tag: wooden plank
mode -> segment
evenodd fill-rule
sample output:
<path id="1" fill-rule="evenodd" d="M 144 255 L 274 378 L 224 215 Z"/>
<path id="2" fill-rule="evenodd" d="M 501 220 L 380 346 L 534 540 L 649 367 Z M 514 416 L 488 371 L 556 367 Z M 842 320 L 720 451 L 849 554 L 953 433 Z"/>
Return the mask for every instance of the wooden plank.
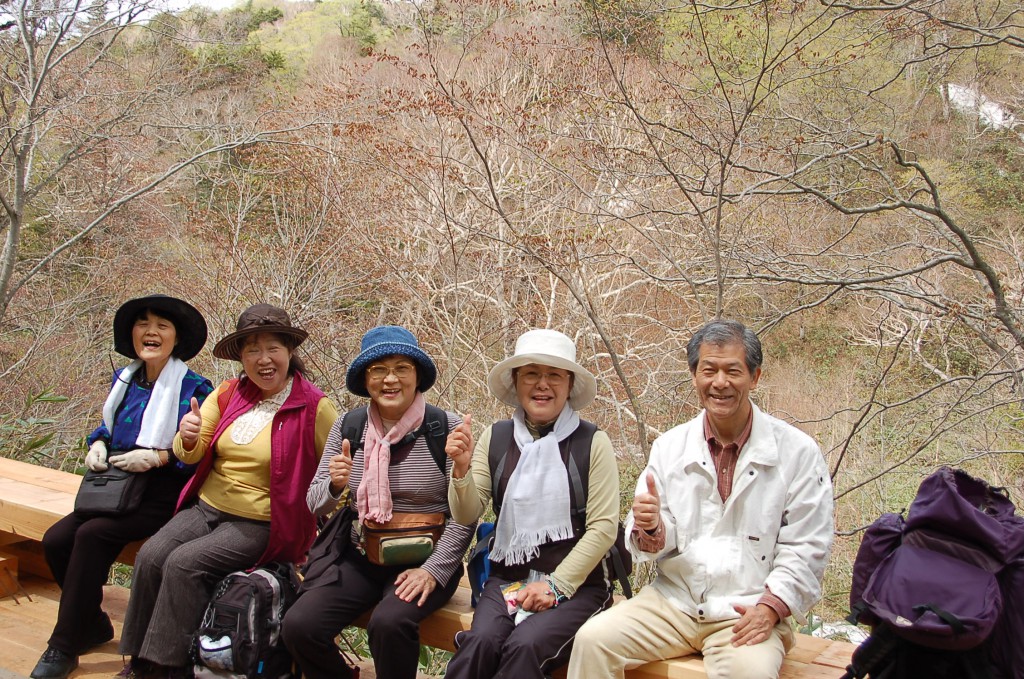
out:
<path id="1" fill-rule="evenodd" d="M 0 664 L 5 669 L 25 677 L 29 675 L 44 650 L 56 619 L 60 591 L 56 584 L 33 576 L 27 576 L 22 579 L 22 584 L 31 597 L 19 596 L 16 603 L 12 597 L 0 598 L 0 636 L 3 640 L 3 652 L 0 656 Z M 79 669 L 72 675 L 72 679 L 108 679 L 120 671 L 123 665 L 122 658 L 117 649 L 117 641 L 111 641 L 100 647 L 94 652 L 81 656 Z M 127 597 L 127 589 L 116 587 L 104 587 L 104 609 L 110 613 L 115 626 L 115 639 L 119 639 Z"/>
<path id="2" fill-rule="evenodd" d="M 34 486 L 67 493 L 75 494 L 81 481 L 81 477 L 71 472 L 53 469 L 20 461 L 0 457 L 0 477 L 25 483 Z"/>
<path id="3" fill-rule="evenodd" d="M 20 588 L 18 580 L 18 558 L 10 553 L 0 552 L 0 596 L 9 596 L 17 593 Z"/>
<path id="4" fill-rule="evenodd" d="M 46 561 L 41 543 L 32 540 L 5 546 L 3 550 L 18 557 L 21 573 L 29 574 L 49 580 L 54 580 L 53 576 Z"/>
<path id="5" fill-rule="evenodd" d="M 832 641 L 828 647 L 819 655 L 815 662 L 816 664 L 824 666 L 837 668 L 844 671 L 850 663 L 853 652 L 857 649 L 857 645 L 852 643 L 837 641 Z"/>
<path id="6" fill-rule="evenodd" d="M 0 530 L 5 532 L 35 540 L 40 540 L 47 529 L 55 522 L 72 511 L 74 507 L 74 495 L 47 487 L 35 486 L 11 479 L 0 477 Z"/>

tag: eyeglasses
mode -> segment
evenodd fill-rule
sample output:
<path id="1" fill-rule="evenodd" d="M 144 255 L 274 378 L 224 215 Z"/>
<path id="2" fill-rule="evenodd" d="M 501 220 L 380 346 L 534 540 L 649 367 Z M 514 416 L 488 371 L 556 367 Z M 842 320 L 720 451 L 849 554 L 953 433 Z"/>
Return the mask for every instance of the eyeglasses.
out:
<path id="1" fill-rule="evenodd" d="M 516 376 L 518 380 L 527 385 L 534 385 L 540 382 L 542 378 L 546 380 L 547 384 L 554 387 L 560 386 L 566 383 L 570 378 L 570 373 L 548 371 L 544 372 L 534 369 L 516 370 Z"/>
<path id="2" fill-rule="evenodd" d="M 415 366 L 408 363 L 401 363 L 392 367 L 380 364 L 372 365 L 366 369 L 366 374 L 369 379 L 376 381 L 383 381 L 389 374 L 393 374 L 400 380 L 407 378 L 415 374 Z"/>

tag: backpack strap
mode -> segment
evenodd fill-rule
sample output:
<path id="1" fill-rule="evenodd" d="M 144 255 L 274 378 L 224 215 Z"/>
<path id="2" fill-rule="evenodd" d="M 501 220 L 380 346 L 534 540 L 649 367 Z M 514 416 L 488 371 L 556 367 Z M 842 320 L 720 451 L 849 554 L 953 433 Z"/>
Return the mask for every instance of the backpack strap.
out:
<path id="1" fill-rule="evenodd" d="M 580 425 L 570 441 L 568 468 L 573 494 L 576 500 L 576 514 L 585 526 L 586 520 L 586 508 L 589 485 L 589 475 L 593 437 L 598 430 L 597 426 L 587 421 L 581 420 Z M 623 527 L 620 520 L 617 524 L 617 537 L 606 557 L 625 597 L 632 598 L 632 590 L 628 579 L 629 571 L 626 567 L 619 545 Z"/>
<path id="2" fill-rule="evenodd" d="M 426 403 L 424 419 L 420 428 L 413 432 L 413 439 L 420 436 L 424 436 L 432 457 L 443 475 L 446 475 L 447 454 L 445 448 L 448 432 L 448 419 L 446 410 Z M 363 447 L 363 435 L 368 419 L 368 406 L 363 406 L 344 413 L 341 426 L 342 437 L 349 440 L 352 454 Z"/>
<path id="3" fill-rule="evenodd" d="M 576 509 L 574 513 L 581 518 L 582 523 L 586 524 L 586 509 L 589 487 L 589 476 L 592 442 L 597 430 L 596 425 L 580 419 L 579 426 L 570 439 L 569 450 L 568 470 L 570 478 L 571 490 L 574 497 Z"/>
<path id="4" fill-rule="evenodd" d="M 499 515 L 501 505 L 497 500 L 498 486 L 505 466 L 509 443 L 513 434 L 513 423 L 511 419 L 493 422 L 491 433 L 491 437 L 488 450 L 488 459 L 492 485 L 492 503 L 495 516 Z"/>
<path id="5" fill-rule="evenodd" d="M 362 406 L 344 413 L 341 426 L 342 438 L 350 440 L 350 452 L 354 456 L 355 452 L 363 448 L 363 435 L 368 419 L 368 406 Z"/>
<path id="6" fill-rule="evenodd" d="M 417 436 L 424 436 L 432 456 L 443 476 L 447 476 L 447 462 L 448 458 L 445 448 L 449 431 L 447 412 L 443 409 L 426 403 L 424 419 L 420 429 L 416 431 Z"/>
<path id="7" fill-rule="evenodd" d="M 621 544 L 625 547 L 622 522 L 620 521 L 617 527 L 617 539 L 610 549 L 609 554 L 615 576 L 619 583 L 622 590 L 623 595 L 628 599 L 632 598 L 633 592 L 628 578 L 630 571 L 625 564 L 620 546 L 619 536 L 623 537 Z"/>

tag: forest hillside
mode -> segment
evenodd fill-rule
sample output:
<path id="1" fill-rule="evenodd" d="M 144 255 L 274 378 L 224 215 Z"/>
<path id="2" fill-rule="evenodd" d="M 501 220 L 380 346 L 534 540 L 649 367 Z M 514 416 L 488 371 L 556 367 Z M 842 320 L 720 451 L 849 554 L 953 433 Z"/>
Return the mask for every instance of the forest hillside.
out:
<path id="1" fill-rule="evenodd" d="M 608 431 L 617 448 L 625 489 L 633 483 L 655 436 L 698 412 L 683 349 L 694 328 L 717 315 L 739 318 L 759 332 L 767 356 L 756 402 L 815 436 L 828 459 L 837 498 L 837 542 L 818 614 L 833 620 L 843 614 L 859 532 L 881 512 L 905 509 L 922 477 L 943 463 L 961 466 L 1024 499 L 1021 411 L 1024 345 L 1024 113 L 1024 13 L 1019 4 L 988 0 L 665 2 L 658 0 L 498 0 L 251 2 L 226 10 L 165 11 L 149 1 L 28 0 L 0 7 L 0 172 L 0 377 L 0 455 L 71 470 L 82 467 L 84 436 L 97 424 L 113 368 L 125 362 L 112 351 L 112 312 L 127 298 L 157 292 L 182 296 L 205 312 L 214 341 L 231 329 L 240 310 L 259 300 L 281 305 L 311 333 L 304 352 L 314 380 L 344 408 L 356 404 L 342 378 L 365 330 L 380 322 L 409 326 L 439 363 L 439 380 L 428 399 L 486 423 L 507 413 L 486 391 L 485 374 L 527 327 L 553 327 L 576 338 L 582 361 L 599 379 L 599 399 L 585 414 Z M 216 382 L 238 369 L 209 355 L 212 342 L 191 364 Z"/>

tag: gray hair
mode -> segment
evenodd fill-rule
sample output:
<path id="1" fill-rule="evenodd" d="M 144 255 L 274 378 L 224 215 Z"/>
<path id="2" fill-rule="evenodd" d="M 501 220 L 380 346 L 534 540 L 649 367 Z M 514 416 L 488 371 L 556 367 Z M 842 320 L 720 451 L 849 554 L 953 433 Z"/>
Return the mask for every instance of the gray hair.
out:
<path id="1" fill-rule="evenodd" d="M 721 346 L 733 343 L 742 343 L 745 353 L 745 361 L 748 371 L 752 374 L 762 365 L 763 359 L 761 343 L 754 332 L 738 321 L 726 319 L 719 319 L 707 323 L 696 332 L 689 341 L 686 348 L 688 365 L 691 372 L 695 372 L 699 361 L 700 351 L 701 346 L 706 343 L 717 346 Z"/>

